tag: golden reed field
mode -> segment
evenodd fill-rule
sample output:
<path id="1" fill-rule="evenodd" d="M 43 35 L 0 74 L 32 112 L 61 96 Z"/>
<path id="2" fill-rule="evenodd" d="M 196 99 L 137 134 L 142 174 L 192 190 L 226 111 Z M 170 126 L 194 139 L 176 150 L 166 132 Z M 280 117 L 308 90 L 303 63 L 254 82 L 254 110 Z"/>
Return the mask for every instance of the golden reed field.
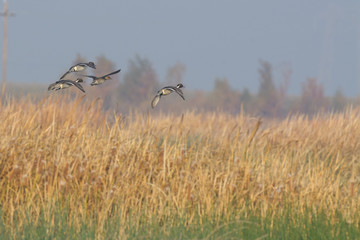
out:
<path id="1" fill-rule="evenodd" d="M 29 98 L 18 100 L 7 99 L 0 107 L 0 205 L 4 221 L 10 229 L 14 223 L 14 216 L 24 216 L 15 221 L 19 226 L 29 213 L 36 220 L 41 211 L 52 211 L 56 208 L 68 208 L 70 212 L 68 222 L 74 225 L 96 215 L 96 223 L 100 229 L 108 217 L 116 213 L 125 221 L 131 217 L 135 224 L 141 224 L 144 218 L 180 216 L 191 224 L 195 216 L 229 216 L 235 212 L 245 215 L 252 212 L 262 217 L 275 216 L 283 211 L 285 205 L 290 206 L 293 212 L 300 213 L 310 208 L 316 211 L 324 210 L 335 224 L 335 212 L 341 213 L 349 223 L 359 223 L 360 143 L 360 110 L 348 108 L 346 112 L 307 117 L 302 115 L 295 115 L 283 120 L 264 120 L 244 114 L 233 116 L 222 113 L 203 113 L 185 112 L 178 116 L 162 114 L 152 109 L 146 114 L 134 113 L 124 116 L 111 112 L 103 112 L 99 101 L 88 102 L 83 98 L 61 98 L 57 95 L 46 97 L 40 101 L 34 101 Z"/>

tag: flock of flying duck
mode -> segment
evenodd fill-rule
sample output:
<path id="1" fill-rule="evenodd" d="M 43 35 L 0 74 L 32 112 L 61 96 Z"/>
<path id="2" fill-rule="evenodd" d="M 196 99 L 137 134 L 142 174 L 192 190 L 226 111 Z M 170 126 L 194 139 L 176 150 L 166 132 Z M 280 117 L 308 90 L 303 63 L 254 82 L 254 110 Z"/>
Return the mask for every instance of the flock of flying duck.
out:
<path id="1" fill-rule="evenodd" d="M 86 63 L 79 63 L 70 67 L 68 71 L 64 73 L 60 79 L 54 83 L 49 85 L 48 90 L 58 90 L 68 88 L 72 86 L 76 87 L 80 90 L 85 93 L 84 89 L 80 83 L 84 82 L 82 78 L 78 77 L 76 81 L 70 80 L 64 78 L 70 74 L 77 73 L 83 71 L 89 67 L 95 69 L 96 69 L 94 62 L 90 62 Z M 181 83 L 176 86 L 168 86 L 164 87 L 158 91 L 156 95 L 153 99 L 151 103 L 153 109 L 158 103 L 161 97 L 167 95 L 172 94 L 170 93 L 175 92 L 185 101 L 182 90 L 180 89 L 184 87 Z M 92 79 L 91 86 L 99 85 L 103 83 L 107 80 L 109 80 L 112 78 L 110 76 L 118 73 L 122 70 L 120 69 L 105 75 L 99 77 L 90 75 L 79 75 L 83 77 L 87 77 Z"/>

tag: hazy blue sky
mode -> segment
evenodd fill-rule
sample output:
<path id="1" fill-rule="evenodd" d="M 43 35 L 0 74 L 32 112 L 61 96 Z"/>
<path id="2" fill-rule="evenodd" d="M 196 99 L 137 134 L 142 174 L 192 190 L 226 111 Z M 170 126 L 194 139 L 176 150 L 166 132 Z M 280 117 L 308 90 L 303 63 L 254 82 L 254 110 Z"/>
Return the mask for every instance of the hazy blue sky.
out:
<path id="1" fill-rule="evenodd" d="M 329 0 L 303 0 L 299 1 L 279 0 L 191 0 L 172 1 L 164 0 L 133 0 L 129 1 L 113 0 L 102 1 L 96 0 L 63 0 L 59 1 L 39 0 L 30 1 L 8 0 L 10 11 L 15 12 L 17 16 L 9 18 L 8 66 L 8 81 L 30 81 L 48 83 L 55 81 L 69 68 L 78 53 L 90 60 L 95 60 L 96 56 L 104 55 L 124 71 L 128 70 L 128 60 L 137 54 L 148 59 L 152 62 L 160 81 L 164 80 L 167 69 L 178 61 L 184 63 L 187 68 L 184 80 L 185 85 L 191 89 L 212 89 L 215 77 L 226 77 L 233 88 L 241 90 L 246 87 L 255 92 L 259 83 L 258 78 L 259 58 L 268 61 L 273 65 L 276 81 L 280 82 L 280 71 L 285 66 L 291 66 L 293 72 L 289 92 L 298 95 L 301 91 L 301 84 L 308 77 L 317 77 L 325 86 L 326 94 L 332 94 L 340 87 L 347 95 L 354 96 L 360 93 L 360 0 L 337 1 Z M 1 37 L 3 30 L 1 18 Z"/>

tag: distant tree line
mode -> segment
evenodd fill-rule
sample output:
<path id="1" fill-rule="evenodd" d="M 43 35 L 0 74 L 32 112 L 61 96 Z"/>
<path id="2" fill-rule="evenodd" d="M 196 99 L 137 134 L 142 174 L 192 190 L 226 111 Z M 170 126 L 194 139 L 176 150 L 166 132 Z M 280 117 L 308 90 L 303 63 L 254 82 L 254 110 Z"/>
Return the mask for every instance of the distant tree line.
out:
<path id="1" fill-rule="evenodd" d="M 275 82 L 272 65 L 267 61 L 259 60 L 259 88 L 256 93 L 252 93 L 246 88 L 240 91 L 230 86 L 227 78 L 215 78 L 213 91 L 190 90 L 185 88 L 186 102 L 182 101 L 176 94 L 165 97 L 156 108 L 156 112 L 167 112 L 178 113 L 186 110 L 197 111 L 221 111 L 236 114 L 243 112 L 264 117 L 284 117 L 291 113 L 299 113 L 312 114 L 329 111 L 343 111 L 348 104 L 358 105 L 359 100 L 347 98 L 339 89 L 334 96 L 324 96 L 324 87 L 315 77 L 310 77 L 303 82 L 300 96 L 291 96 L 287 94 L 288 87 L 291 80 L 291 68 L 287 66 L 282 69 L 280 83 L 277 87 Z M 160 82 L 151 61 L 136 54 L 128 63 L 127 67 L 122 66 L 121 74 L 113 75 L 112 79 L 99 86 L 87 87 L 86 96 L 91 99 L 101 99 L 104 109 L 125 113 L 131 111 L 147 111 L 151 109 L 150 103 L 159 88 L 166 85 L 175 85 L 182 81 L 187 67 L 179 61 L 169 68 L 164 81 Z M 97 67 L 91 74 L 96 75 L 106 74 L 120 68 L 104 56 L 98 56 L 95 61 Z M 88 61 L 79 55 L 74 59 L 74 63 Z M 82 74 L 90 74 L 89 71 Z M 16 91 L 10 87 L 11 91 Z"/>

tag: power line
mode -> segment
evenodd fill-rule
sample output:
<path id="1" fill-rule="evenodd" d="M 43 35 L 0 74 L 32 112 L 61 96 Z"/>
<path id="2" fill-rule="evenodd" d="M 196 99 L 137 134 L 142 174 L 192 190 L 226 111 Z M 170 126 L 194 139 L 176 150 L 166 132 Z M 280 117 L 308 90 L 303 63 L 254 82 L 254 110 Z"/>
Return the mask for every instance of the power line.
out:
<path id="1" fill-rule="evenodd" d="M 8 17 L 11 16 L 15 16 L 15 14 L 8 11 L 8 5 L 7 0 L 4 0 L 4 3 L 3 12 L 0 12 L 0 16 L 3 16 L 4 18 L 4 25 L 3 44 L 3 68 L 2 77 L 3 89 L 5 88 L 6 84 L 7 65 L 7 33 Z"/>

